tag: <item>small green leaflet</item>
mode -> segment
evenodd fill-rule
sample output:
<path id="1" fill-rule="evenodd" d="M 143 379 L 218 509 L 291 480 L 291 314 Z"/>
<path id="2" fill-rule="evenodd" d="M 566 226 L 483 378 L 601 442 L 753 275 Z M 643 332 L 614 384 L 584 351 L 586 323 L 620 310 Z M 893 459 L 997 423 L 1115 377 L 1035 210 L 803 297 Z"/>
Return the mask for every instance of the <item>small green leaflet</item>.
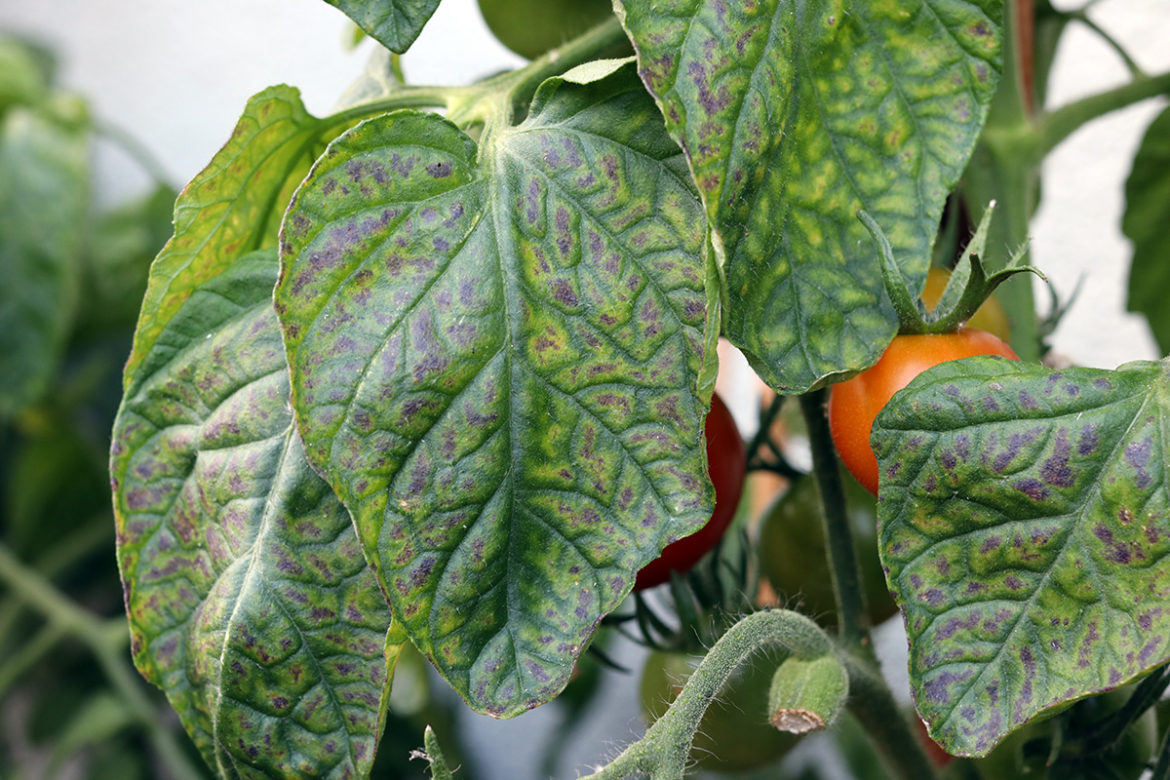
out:
<path id="1" fill-rule="evenodd" d="M 910 642 L 910 675 L 917 706 L 935 740 L 956 755 L 985 755 L 1010 731 L 1062 703 L 1123 684 L 1170 659 L 1170 523 L 1165 438 L 1169 363 L 1136 362 L 1114 371 L 1075 368 L 1059 372 L 993 358 L 973 358 L 942 364 L 919 376 L 878 415 L 872 437 L 881 470 L 879 517 L 881 558 L 902 607 Z"/>
<path id="2" fill-rule="evenodd" d="M 58 366 L 76 309 L 82 250 L 89 204 L 89 138 L 84 131 L 59 125 L 27 108 L 14 107 L 0 116 L 0 377 L 0 422 L 14 415 L 41 396 Z"/>
<path id="3" fill-rule="evenodd" d="M 125 369 L 126 393 L 132 392 L 143 377 L 155 374 L 159 368 L 148 360 L 169 361 L 170 352 L 154 349 L 159 335 L 186 299 L 205 281 L 220 274 L 239 257 L 253 250 L 275 245 L 280 219 L 293 189 L 307 171 L 315 154 L 316 139 L 323 122 L 306 113 L 297 90 L 283 85 L 267 88 L 250 99 L 228 142 L 182 191 L 174 208 L 174 233 L 153 263 L 132 350 Z"/>
<path id="4" fill-rule="evenodd" d="M 1123 232 L 1133 243 L 1134 249 L 1128 284 L 1128 309 L 1146 315 L 1162 355 L 1170 349 L 1170 312 L 1165 305 L 1165 291 L 1170 288 L 1170 243 L 1167 239 L 1167 227 L 1170 223 L 1170 108 L 1159 114 L 1149 126 L 1134 159 L 1132 170 L 1125 184 L 1126 207 L 1122 223 Z"/>
<path id="5" fill-rule="evenodd" d="M 145 677 L 165 691 L 203 756 L 220 777 L 366 776 L 383 724 L 390 670 L 404 637 L 390 626 L 390 613 L 357 540 L 349 514 L 305 460 L 288 405 L 288 379 L 278 324 L 269 300 L 277 269 L 275 248 L 240 257 L 229 269 L 197 285 L 157 335 L 155 351 L 145 362 L 154 368 L 124 400 L 115 425 L 111 464 L 120 566 L 124 582 L 134 661 Z"/>
<path id="6" fill-rule="evenodd" d="M 782 392 L 802 392 L 835 374 L 872 365 L 896 331 L 897 319 L 883 287 L 877 246 L 855 216 L 863 208 L 879 222 L 910 279 L 923 283 L 942 207 L 973 148 L 999 77 L 1001 0 L 833 0 L 811 3 L 777 0 L 742 3 L 719 0 L 617 0 L 619 14 L 636 48 L 641 76 L 660 106 L 670 133 L 685 151 L 722 253 L 729 298 L 725 335 L 743 350 L 762 379 Z"/>
<path id="7" fill-rule="evenodd" d="M 599 620 L 631 591 L 634 573 L 671 540 L 693 531 L 711 515 L 711 490 L 705 472 L 702 424 L 708 399 L 698 390 L 713 364 L 718 285 L 706 251 L 705 220 L 677 148 L 632 70 L 629 66 L 585 86 L 554 79 L 540 88 L 525 122 L 489 135 L 483 148 L 438 115 L 403 110 L 366 121 L 333 142 L 298 191 L 284 224 L 281 278 L 275 294 L 293 377 L 293 404 L 309 460 L 324 474 L 355 517 L 362 543 L 412 640 L 476 710 L 507 717 L 546 702 L 562 689 Z"/>
<path id="8" fill-rule="evenodd" d="M 438 6 L 440 0 L 325 0 L 328 4 L 338 8 L 366 33 L 390 50 L 400 54 L 408 50 Z"/>

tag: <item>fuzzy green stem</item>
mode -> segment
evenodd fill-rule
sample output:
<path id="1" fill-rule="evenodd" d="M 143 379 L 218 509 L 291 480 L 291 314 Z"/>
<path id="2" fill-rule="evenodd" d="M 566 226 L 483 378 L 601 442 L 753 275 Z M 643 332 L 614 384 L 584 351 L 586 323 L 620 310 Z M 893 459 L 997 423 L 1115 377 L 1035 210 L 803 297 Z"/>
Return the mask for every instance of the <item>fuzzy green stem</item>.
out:
<path id="1" fill-rule="evenodd" d="M 750 614 L 731 627 L 712 647 L 666 713 L 647 729 L 646 733 L 609 764 L 581 780 L 612 780 L 645 774 L 653 780 L 677 780 L 683 777 L 688 760 L 691 742 L 706 709 L 735 671 L 756 653 L 770 647 L 783 647 L 796 657 L 813 658 L 834 652 L 831 641 L 815 623 L 800 614 L 786 610 L 768 610 Z"/>
<path id="2" fill-rule="evenodd" d="M 123 656 L 126 636 L 125 623 L 120 619 L 105 621 L 74 604 L 39 573 L 21 563 L 5 545 L 0 544 L 0 577 L 17 597 L 42 614 L 55 630 L 71 635 L 88 647 L 111 684 L 146 731 L 155 751 L 172 776 L 181 780 L 198 780 L 203 775 L 189 760 L 181 745 L 159 717 L 156 709 L 127 665 Z"/>
<path id="3" fill-rule="evenodd" d="M 840 468 L 834 451 L 825 410 L 825 390 L 805 394 L 800 397 L 801 408 L 806 424 L 812 452 L 813 470 L 824 510 L 824 534 L 837 610 L 840 640 L 850 649 L 872 658 L 872 645 L 869 633 L 864 592 L 851 528 L 848 517 Z"/>

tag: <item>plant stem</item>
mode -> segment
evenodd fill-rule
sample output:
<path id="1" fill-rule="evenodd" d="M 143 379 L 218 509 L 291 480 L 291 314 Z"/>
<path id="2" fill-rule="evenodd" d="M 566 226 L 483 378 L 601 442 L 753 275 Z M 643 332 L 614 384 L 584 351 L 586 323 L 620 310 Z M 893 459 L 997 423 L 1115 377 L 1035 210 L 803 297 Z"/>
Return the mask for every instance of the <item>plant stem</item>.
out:
<path id="1" fill-rule="evenodd" d="M 840 469 L 833 447 L 824 407 L 826 391 L 820 390 L 800 396 L 801 409 L 805 419 L 812 452 L 813 470 L 823 506 L 824 532 L 836 604 L 840 640 L 850 649 L 872 659 L 873 651 L 867 623 L 865 598 L 861 583 L 860 570 L 846 508 Z"/>
<path id="2" fill-rule="evenodd" d="M 1034 211 L 1038 177 L 1035 129 L 1029 102 L 1035 90 L 1030 82 L 1034 78 L 1032 19 L 1021 20 L 1030 10 L 1031 0 L 1008 0 L 1004 12 L 1005 24 L 1003 68 L 1000 84 L 989 110 L 987 122 L 965 173 L 963 183 L 964 199 L 973 220 L 979 221 L 988 205 L 993 199 L 998 205 L 996 216 L 989 227 L 988 239 L 983 259 L 987 272 L 992 273 L 1004 267 L 1014 252 L 1027 243 L 1029 221 Z M 1036 361 L 1040 355 L 1031 278 L 1022 277 L 1006 281 L 997 288 L 997 296 L 1005 308 L 1011 327 L 1011 343 L 1022 361 Z"/>
<path id="3" fill-rule="evenodd" d="M 1037 127 L 1038 138 L 1037 151 L 1040 156 L 1045 155 L 1081 126 L 1104 115 L 1148 98 L 1164 94 L 1170 94 L 1170 72 L 1152 76 L 1140 77 L 1120 86 L 1073 102 L 1051 112 L 1040 121 Z"/>
<path id="4" fill-rule="evenodd" d="M 1109 33 L 1088 16 L 1086 9 L 1069 12 L 1070 18 L 1075 19 L 1085 25 L 1115 51 L 1122 60 L 1133 77 L 1138 78 L 1146 76 L 1146 74 L 1125 48 Z"/>
<path id="5" fill-rule="evenodd" d="M 860 660 L 845 652 L 841 657 L 849 672 L 850 690 L 848 706 L 894 771 L 907 780 L 932 778 L 936 776 L 936 771 L 906 716 L 896 702 L 887 684 L 871 662 Z"/>
<path id="6" fill-rule="evenodd" d="M 808 618 L 788 610 L 765 610 L 748 615 L 733 626 L 717 641 L 689 678 L 681 692 L 664 715 L 648 728 L 643 738 L 632 744 L 608 765 L 588 776 L 588 780 L 612 780 L 645 774 L 654 779 L 681 778 L 688 762 L 691 741 L 706 709 L 736 670 L 756 653 L 770 647 L 783 647 L 795 656 L 812 659 L 834 652 L 831 642 L 821 629 Z"/>
<path id="7" fill-rule="evenodd" d="M 420 86 L 406 86 L 383 98 L 362 103 L 346 108 L 323 119 L 323 126 L 329 128 L 399 109 L 408 108 L 439 108 L 448 107 L 454 102 L 469 95 L 476 94 L 479 87 Z"/>
<path id="8" fill-rule="evenodd" d="M 79 529 L 62 538 L 59 543 L 40 556 L 34 567 L 43 577 L 50 579 L 72 567 L 102 545 L 112 544 L 112 523 L 107 512 L 95 514 Z M 13 624 L 20 614 L 24 604 L 22 600 L 10 593 L 0 603 L 0 637 L 8 637 L 11 633 Z"/>
<path id="9" fill-rule="evenodd" d="M 594 59 L 627 39 L 619 21 L 614 17 L 514 71 L 501 74 L 469 86 L 407 86 L 383 98 L 353 106 L 325 118 L 325 127 L 332 127 L 401 108 L 447 108 L 447 117 L 460 126 L 482 122 L 495 113 L 501 102 L 505 103 L 505 122 L 510 123 L 518 116 L 522 116 L 537 87 L 548 78 L 559 75 L 575 66 Z"/>
<path id="10" fill-rule="evenodd" d="M 14 594 L 43 615 L 54 630 L 69 634 L 89 648 L 111 684 L 137 719 L 144 727 L 153 746 L 173 777 L 183 780 L 197 780 L 203 775 L 190 761 L 175 736 L 158 716 L 158 712 L 125 662 L 123 655 L 126 638 L 125 624 L 121 618 L 105 621 L 74 604 L 39 573 L 21 563 L 6 545 L 0 544 L 0 581 L 5 582 Z"/>

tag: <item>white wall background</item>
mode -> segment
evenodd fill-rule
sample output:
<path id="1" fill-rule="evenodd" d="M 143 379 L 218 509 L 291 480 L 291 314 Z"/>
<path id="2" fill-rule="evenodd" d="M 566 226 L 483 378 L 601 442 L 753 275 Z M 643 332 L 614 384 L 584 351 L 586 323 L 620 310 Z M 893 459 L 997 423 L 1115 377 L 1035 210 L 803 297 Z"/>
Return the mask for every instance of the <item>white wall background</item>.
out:
<path id="1" fill-rule="evenodd" d="M 0 30 L 31 34 L 63 53 L 62 82 L 88 97 L 100 117 L 122 125 L 159 156 L 177 186 L 197 173 L 226 139 L 248 97 L 271 84 L 288 83 L 300 87 L 310 112 L 324 114 L 363 67 L 369 43 L 352 53 L 343 46 L 350 26 L 339 12 L 319 0 L 119 0 L 0 0 Z M 1051 155 L 1044 168 L 1043 203 L 1033 225 L 1033 259 L 1067 296 L 1080 273 L 1086 278 L 1081 296 L 1056 334 L 1055 349 L 1081 364 L 1111 368 L 1126 360 L 1158 357 L 1144 321 L 1123 312 L 1129 248 L 1119 229 L 1124 178 L 1141 134 L 1163 102 L 1149 101 L 1083 128 Z M 474 0 L 446 0 L 403 62 L 413 83 L 462 83 L 522 62 L 495 42 L 483 24 Z M 553 711 L 547 707 L 509 722 L 466 717 L 466 737 L 474 751 L 493 754 L 487 778 L 528 778 Z M 1170 69 L 1170 4 L 1167 0 L 1105 0 L 1094 7 L 1093 16 L 1129 47 L 1139 63 L 1150 73 Z M 1049 102 L 1057 105 L 1126 80 L 1127 72 L 1113 53 L 1084 29 L 1069 30 L 1058 59 Z M 589 762 L 609 754 L 639 727 L 636 677 L 613 677 L 606 703 L 611 718 L 569 745 L 559 776 L 573 776 Z M 120 197 L 142 190 L 148 181 L 122 153 L 103 146 L 98 157 L 102 193 Z M 894 654 L 889 667 L 896 673 L 905 663 L 896 659 L 904 646 L 896 631 L 885 645 Z M 747 399 L 738 397 L 744 428 L 754 427 Z M 738 387 L 747 368 L 734 360 L 729 368 L 742 375 Z M 636 651 L 622 651 L 623 658 L 637 665 Z"/>

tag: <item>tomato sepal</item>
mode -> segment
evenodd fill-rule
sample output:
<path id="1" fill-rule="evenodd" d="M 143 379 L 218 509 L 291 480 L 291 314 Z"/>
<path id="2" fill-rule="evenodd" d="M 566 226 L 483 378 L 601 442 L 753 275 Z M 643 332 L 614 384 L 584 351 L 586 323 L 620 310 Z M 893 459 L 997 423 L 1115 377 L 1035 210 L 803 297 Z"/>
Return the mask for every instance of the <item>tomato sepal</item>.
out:
<path id="1" fill-rule="evenodd" d="M 964 250 L 937 306 L 932 310 L 927 310 L 921 299 L 910 290 L 909 283 L 894 256 L 892 247 L 878 223 L 864 210 L 858 211 L 858 218 L 872 235 L 880 250 L 882 274 L 887 293 L 899 318 L 899 335 L 910 335 L 951 333 L 973 316 L 1001 283 L 1019 273 L 1033 273 L 1047 282 L 1047 277 L 1036 267 L 1024 264 L 1026 245 L 1014 252 L 1004 268 L 989 272 L 982 262 L 992 213 L 996 205 L 993 200 L 984 212 L 977 230 Z"/>

